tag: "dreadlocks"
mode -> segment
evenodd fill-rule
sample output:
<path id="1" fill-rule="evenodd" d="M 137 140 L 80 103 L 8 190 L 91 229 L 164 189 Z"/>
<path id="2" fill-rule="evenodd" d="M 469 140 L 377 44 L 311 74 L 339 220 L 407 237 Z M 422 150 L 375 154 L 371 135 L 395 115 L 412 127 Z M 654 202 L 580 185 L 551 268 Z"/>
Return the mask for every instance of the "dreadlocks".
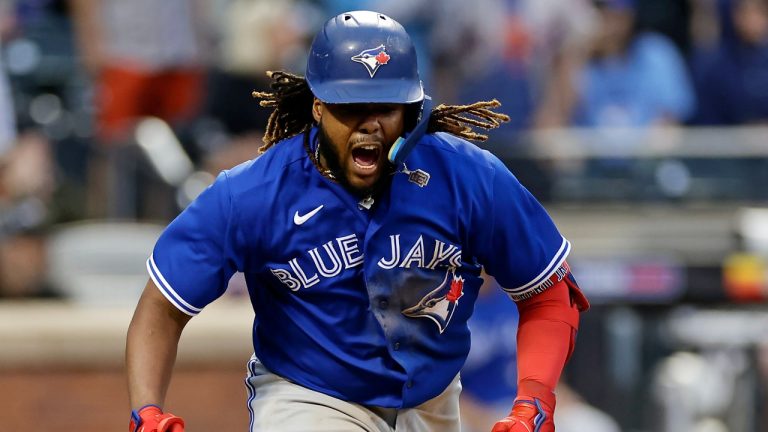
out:
<path id="1" fill-rule="evenodd" d="M 264 145 L 260 147 L 259 152 L 263 153 L 276 143 L 284 139 L 304 132 L 310 128 L 314 120 L 311 114 L 311 108 L 314 98 L 305 78 L 282 71 L 270 72 L 266 75 L 273 80 L 270 85 L 272 92 L 253 92 L 251 96 L 261 99 L 260 106 L 274 109 L 268 120 L 266 131 L 263 137 Z M 490 101 L 482 101 L 467 105 L 440 105 L 431 110 L 428 132 L 446 132 L 465 139 L 475 141 L 485 141 L 489 136 L 473 131 L 473 126 L 488 130 L 493 129 L 510 120 L 508 116 L 492 110 L 502 105 L 495 99 Z"/>
<path id="2" fill-rule="evenodd" d="M 275 72 L 269 71 L 266 75 L 273 80 L 269 86 L 274 92 L 252 92 L 252 97 L 262 99 L 259 104 L 263 107 L 274 108 L 268 120 L 267 126 L 263 139 L 264 145 L 259 148 L 259 152 L 263 153 L 276 143 L 286 138 L 302 133 L 310 128 L 314 120 L 311 114 L 311 109 L 314 97 L 306 81 L 303 77 L 280 71 Z"/>
<path id="3" fill-rule="evenodd" d="M 491 109 L 501 106 L 498 100 L 494 99 L 490 101 L 481 101 L 468 105 L 447 105 L 441 104 L 432 110 L 430 120 L 428 127 L 428 132 L 446 132 L 468 140 L 479 141 L 486 141 L 488 136 L 474 131 L 471 126 L 476 126 L 488 130 L 494 129 L 511 119 L 505 114 L 496 112 Z M 462 116 L 461 114 L 467 114 L 475 117 Z"/>

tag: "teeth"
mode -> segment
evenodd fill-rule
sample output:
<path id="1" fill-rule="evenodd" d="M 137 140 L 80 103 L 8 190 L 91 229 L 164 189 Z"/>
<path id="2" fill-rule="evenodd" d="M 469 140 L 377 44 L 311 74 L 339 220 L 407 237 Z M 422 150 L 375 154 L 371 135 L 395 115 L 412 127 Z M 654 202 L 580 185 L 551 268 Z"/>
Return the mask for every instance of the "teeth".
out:
<path id="1" fill-rule="evenodd" d="M 373 145 L 366 145 L 362 147 L 362 148 L 366 150 L 373 150 L 377 149 L 377 146 Z"/>
<path id="2" fill-rule="evenodd" d="M 359 168 L 365 170 L 371 170 L 375 168 L 376 168 L 376 164 L 368 166 L 361 165 L 355 161 L 354 164 Z"/>

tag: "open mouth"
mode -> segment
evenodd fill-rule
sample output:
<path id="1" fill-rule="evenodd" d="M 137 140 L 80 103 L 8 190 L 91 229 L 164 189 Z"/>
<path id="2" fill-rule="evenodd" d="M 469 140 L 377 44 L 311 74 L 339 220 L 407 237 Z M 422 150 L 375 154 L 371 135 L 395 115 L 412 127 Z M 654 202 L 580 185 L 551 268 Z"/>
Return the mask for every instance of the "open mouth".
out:
<path id="1" fill-rule="evenodd" d="M 353 162 L 359 169 L 366 170 L 374 170 L 378 164 L 382 150 L 381 145 L 375 144 L 365 144 L 353 148 L 351 152 Z"/>

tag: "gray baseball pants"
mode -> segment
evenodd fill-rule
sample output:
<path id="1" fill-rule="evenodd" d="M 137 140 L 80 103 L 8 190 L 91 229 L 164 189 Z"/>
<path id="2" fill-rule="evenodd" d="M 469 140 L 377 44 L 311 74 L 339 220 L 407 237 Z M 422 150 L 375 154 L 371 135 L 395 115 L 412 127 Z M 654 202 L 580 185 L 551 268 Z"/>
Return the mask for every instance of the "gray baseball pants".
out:
<path id="1" fill-rule="evenodd" d="M 427 431 L 460 432 L 459 399 L 461 384 L 458 375 L 440 395 L 416 407 L 404 409 L 398 409 L 366 406 L 341 400 L 300 386 L 268 371 L 254 355 L 249 362 L 246 383 L 248 394 L 248 406 L 250 413 L 250 432 L 412 432 Z"/>

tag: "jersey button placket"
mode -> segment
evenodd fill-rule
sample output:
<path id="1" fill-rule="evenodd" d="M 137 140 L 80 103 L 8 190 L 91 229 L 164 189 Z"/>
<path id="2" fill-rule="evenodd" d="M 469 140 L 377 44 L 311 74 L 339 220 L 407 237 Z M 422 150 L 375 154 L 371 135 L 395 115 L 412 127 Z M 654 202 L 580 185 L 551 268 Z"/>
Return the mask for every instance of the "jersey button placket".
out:
<path id="1" fill-rule="evenodd" d="M 387 299 L 381 299 L 379 302 L 379 308 L 383 310 L 385 310 L 388 308 L 389 304 Z"/>
<path id="2" fill-rule="evenodd" d="M 400 349 L 400 342 L 395 342 L 393 345 L 393 349 L 396 351 Z"/>

